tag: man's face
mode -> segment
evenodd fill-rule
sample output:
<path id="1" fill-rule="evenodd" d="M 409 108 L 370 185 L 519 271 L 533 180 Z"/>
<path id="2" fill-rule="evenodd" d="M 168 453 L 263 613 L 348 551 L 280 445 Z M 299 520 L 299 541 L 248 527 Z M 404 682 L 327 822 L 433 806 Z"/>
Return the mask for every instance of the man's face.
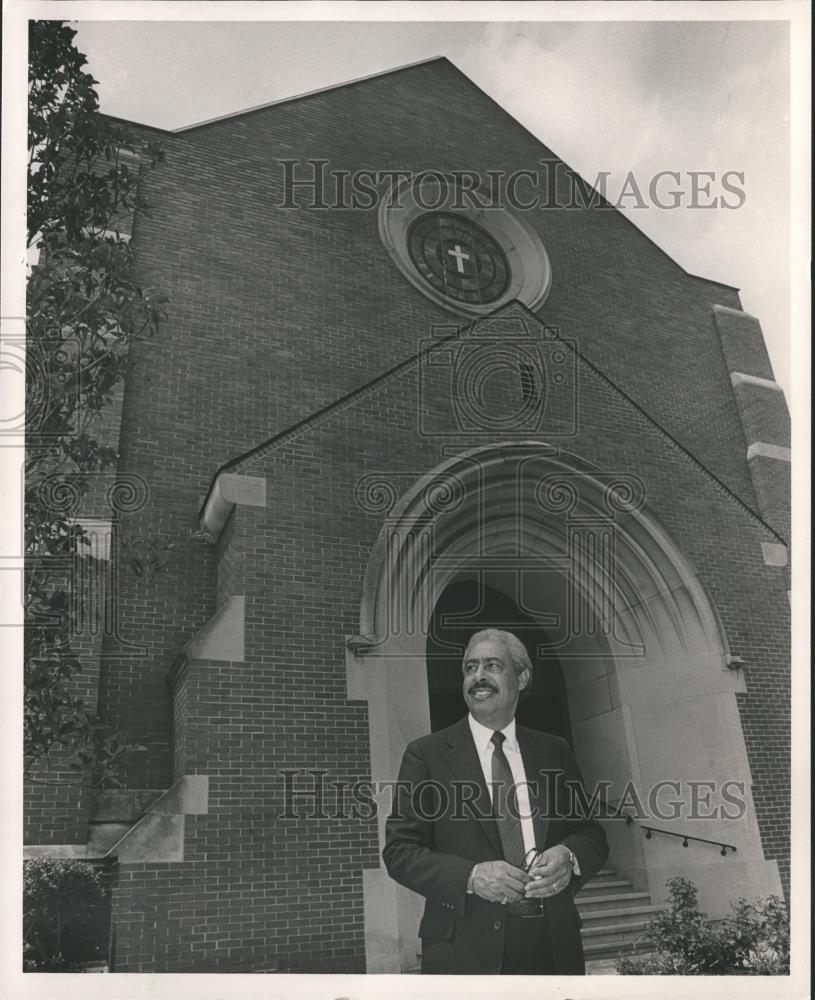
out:
<path id="1" fill-rule="evenodd" d="M 508 651 L 502 642 L 484 638 L 469 649 L 463 665 L 463 695 L 470 712 L 478 722 L 495 729 L 502 729 L 513 719 L 520 692 L 529 680 L 528 669 L 517 675 Z"/>

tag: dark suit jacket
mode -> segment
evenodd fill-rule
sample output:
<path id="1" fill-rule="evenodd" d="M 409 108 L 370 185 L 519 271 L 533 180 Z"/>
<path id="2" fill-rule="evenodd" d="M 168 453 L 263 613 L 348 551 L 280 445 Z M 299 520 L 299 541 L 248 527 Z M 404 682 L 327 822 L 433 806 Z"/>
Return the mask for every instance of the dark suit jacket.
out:
<path id="1" fill-rule="evenodd" d="M 503 859 L 502 849 L 475 743 L 466 717 L 454 725 L 408 744 L 399 775 L 400 787 L 387 826 L 383 859 L 394 880 L 427 898 L 418 934 L 422 940 L 422 972 L 491 974 L 500 973 L 507 922 L 505 907 L 465 892 L 469 874 L 475 863 Z M 537 847 L 541 850 L 562 842 L 576 854 L 581 872 L 563 891 L 544 900 L 556 974 L 583 974 L 585 970 L 578 915 L 574 901 L 574 893 L 603 866 L 608 853 L 605 835 L 599 824 L 569 812 L 564 782 L 583 782 L 570 747 L 563 739 L 517 726 L 516 732 L 529 789 Z"/>

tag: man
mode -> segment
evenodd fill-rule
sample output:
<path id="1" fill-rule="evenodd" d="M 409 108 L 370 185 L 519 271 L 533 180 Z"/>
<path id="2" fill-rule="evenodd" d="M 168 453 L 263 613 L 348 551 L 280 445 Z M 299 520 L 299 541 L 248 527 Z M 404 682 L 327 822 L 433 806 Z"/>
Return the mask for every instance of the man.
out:
<path id="1" fill-rule="evenodd" d="M 532 666 L 524 646 L 514 634 L 489 628 L 472 636 L 463 660 L 463 693 L 470 715 L 453 726 L 410 743 L 404 754 L 394 808 L 387 824 L 383 859 L 392 878 L 427 898 L 420 928 L 423 973 L 520 974 L 585 974 L 585 968 L 574 893 L 603 866 L 609 849 L 601 826 L 582 816 L 568 790 L 583 783 L 575 759 L 564 739 L 515 726 L 515 712 L 521 694 L 531 684 Z"/>

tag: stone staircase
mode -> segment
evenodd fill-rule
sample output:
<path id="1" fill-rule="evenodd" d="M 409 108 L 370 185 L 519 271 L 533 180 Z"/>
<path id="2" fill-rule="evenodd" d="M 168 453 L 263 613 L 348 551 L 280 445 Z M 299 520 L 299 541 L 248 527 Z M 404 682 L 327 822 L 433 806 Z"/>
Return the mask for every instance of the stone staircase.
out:
<path id="1" fill-rule="evenodd" d="M 631 881 L 622 877 L 612 869 L 603 869 L 577 894 L 575 901 L 583 923 L 582 936 L 588 974 L 612 974 L 616 972 L 615 961 L 619 954 L 631 953 L 632 947 L 646 928 L 649 922 L 664 907 L 652 905 L 649 893 L 636 891 Z"/>

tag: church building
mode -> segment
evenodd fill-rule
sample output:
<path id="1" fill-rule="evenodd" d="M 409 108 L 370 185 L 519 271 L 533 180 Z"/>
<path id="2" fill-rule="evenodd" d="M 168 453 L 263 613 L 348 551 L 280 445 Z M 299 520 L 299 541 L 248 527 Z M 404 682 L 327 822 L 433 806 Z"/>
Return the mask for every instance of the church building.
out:
<path id="1" fill-rule="evenodd" d="M 742 310 L 737 289 L 687 272 L 454 66 L 441 58 L 171 132 L 130 123 L 138 137 L 162 143 L 166 159 L 142 183 L 151 211 L 121 223 L 135 250 L 140 283 L 167 291 L 170 315 L 159 335 L 130 344 L 127 377 L 108 429 L 120 452 L 116 488 L 84 514 L 108 566 L 99 617 L 80 638 L 86 697 L 104 719 L 144 749 L 127 756 L 121 789 L 32 783 L 26 797 L 26 854 L 107 859 L 111 882 L 111 964 L 114 972 L 410 972 L 418 969 L 421 899 L 390 880 L 380 858 L 391 791 L 406 743 L 464 717 L 460 660 L 468 636 L 488 625 L 516 632 L 530 651 L 535 675 L 518 721 L 568 739 L 605 819 L 609 867 L 578 896 L 587 958 L 610 956 L 664 904 L 672 875 L 693 880 L 708 915 L 724 916 L 733 900 L 789 892 L 789 416 L 756 319 Z M 173 543 L 165 568 L 135 581 L 123 553 L 122 538 Z"/>

